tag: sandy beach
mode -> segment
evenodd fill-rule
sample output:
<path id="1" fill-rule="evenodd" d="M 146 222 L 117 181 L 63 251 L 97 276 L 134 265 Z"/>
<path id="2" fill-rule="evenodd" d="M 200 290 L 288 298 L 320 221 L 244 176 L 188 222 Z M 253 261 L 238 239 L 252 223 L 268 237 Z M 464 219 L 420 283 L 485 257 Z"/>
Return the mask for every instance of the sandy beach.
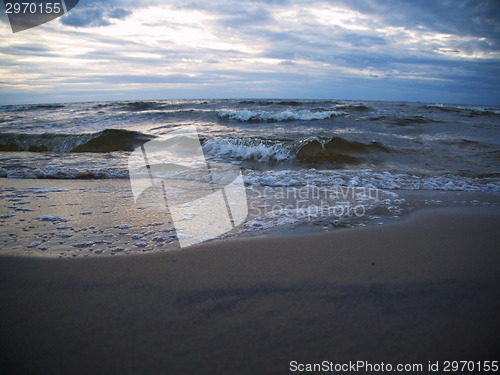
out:
<path id="1" fill-rule="evenodd" d="M 5 256 L 0 257 L 0 277 L 2 366 L 7 373 L 46 374 L 275 374 L 290 373 L 290 362 L 306 363 L 362 361 L 393 363 L 422 363 L 440 360 L 496 360 L 499 328 L 500 255 L 498 251 L 500 212 L 497 208 L 450 208 L 424 210 L 388 226 L 347 229 L 326 233 L 225 240 L 162 253 L 94 258 L 58 259 Z"/>

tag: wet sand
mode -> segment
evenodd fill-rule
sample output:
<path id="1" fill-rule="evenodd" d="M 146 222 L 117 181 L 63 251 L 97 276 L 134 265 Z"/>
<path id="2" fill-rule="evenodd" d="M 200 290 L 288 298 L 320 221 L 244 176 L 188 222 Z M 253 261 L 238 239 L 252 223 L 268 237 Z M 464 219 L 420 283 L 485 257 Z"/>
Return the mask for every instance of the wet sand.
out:
<path id="1" fill-rule="evenodd" d="M 439 360 L 497 360 L 500 307 L 500 212 L 498 208 L 451 208 L 422 210 L 408 218 L 387 226 L 347 229 L 326 233 L 225 240 L 167 252 L 124 256 L 64 259 L 0 256 L 1 364 L 4 373 L 33 374 L 288 374 L 291 360 L 301 363 L 364 361 L 392 363 L 423 363 Z"/>

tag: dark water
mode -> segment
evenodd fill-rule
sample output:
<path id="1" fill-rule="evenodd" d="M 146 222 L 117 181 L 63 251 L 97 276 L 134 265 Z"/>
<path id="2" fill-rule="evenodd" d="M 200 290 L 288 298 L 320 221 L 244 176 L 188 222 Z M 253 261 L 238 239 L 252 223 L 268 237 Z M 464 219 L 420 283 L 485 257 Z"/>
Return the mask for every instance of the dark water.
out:
<path id="1" fill-rule="evenodd" d="M 75 179 L 128 177 L 127 160 L 129 153 L 147 141 L 184 125 L 196 125 L 208 158 L 237 164 L 243 169 L 246 183 L 273 186 L 325 185 L 364 186 L 386 189 L 457 190 L 474 191 L 500 191 L 500 107 L 387 102 L 256 100 L 187 100 L 183 101 L 143 101 L 7 106 L 0 107 L 0 176 L 12 178 L 54 178 Z"/>

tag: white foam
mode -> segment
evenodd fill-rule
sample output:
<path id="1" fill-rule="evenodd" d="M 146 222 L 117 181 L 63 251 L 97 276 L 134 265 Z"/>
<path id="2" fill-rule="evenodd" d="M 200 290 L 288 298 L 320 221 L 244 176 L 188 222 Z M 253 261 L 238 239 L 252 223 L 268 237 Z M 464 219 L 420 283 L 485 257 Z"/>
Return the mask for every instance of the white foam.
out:
<path id="1" fill-rule="evenodd" d="M 83 241 L 85 242 L 81 242 L 77 243 L 71 245 L 76 248 L 81 248 L 90 247 L 94 245 L 96 243 L 93 241 Z"/>
<path id="2" fill-rule="evenodd" d="M 169 242 L 173 240 L 174 236 L 155 236 L 151 238 L 152 241 L 159 242 Z"/>
<path id="3" fill-rule="evenodd" d="M 43 193 L 56 192 L 63 192 L 70 191 L 70 189 L 56 188 L 47 187 L 47 188 L 38 187 L 34 187 L 29 189 L 27 189 L 34 193 L 39 194 Z"/>
<path id="4" fill-rule="evenodd" d="M 175 230 L 175 229 L 174 227 L 171 227 L 167 228 L 160 230 L 160 232 L 170 232 Z"/>
<path id="5" fill-rule="evenodd" d="M 32 209 L 22 207 L 12 206 L 10 206 L 6 208 L 8 208 L 13 209 L 17 211 L 20 211 L 29 212 L 34 210 Z"/>
<path id="6" fill-rule="evenodd" d="M 160 226 L 164 224 L 164 222 L 154 222 L 147 225 L 148 226 Z"/>
<path id="7" fill-rule="evenodd" d="M 193 219 L 197 216 L 195 213 L 187 213 L 179 220 L 182 221 L 189 221 Z"/>
<path id="8" fill-rule="evenodd" d="M 489 114 L 493 114 L 500 115 L 500 110 L 496 108 L 490 107 L 475 106 L 455 105 L 445 104 L 447 105 L 440 103 L 437 103 L 433 104 L 428 104 L 427 107 L 434 108 L 450 109 L 461 110 L 465 110 L 472 111 L 480 113 Z"/>
<path id="9" fill-rule="evenodd" d="M 116 225 L 115 228 L 120 229 L 127 229 L 132 228 L 132 226 L 127 224 L 119 224 L 121 225 Z"/>
<path id="10" fill-rule="evenodd" d="M 252 159 L 261 162 L 266 162 L 270 160 L 275 160 L 280 161 L 292 158 L 294 154 L 292 151 L 292 145 L 288 145 L 283 142 L 248 138 L 247 139 L 231 138 L 226 138 L 222 139 L 208 139 L 203 145 L 204 152 L 214 155 L 225 155 L 245 160 Z"/>
<path id="11" fill-rule="evenodd" d="M 38 179 L 78 179 L 84 176 L 87 178 L 91 177 L 96 178 L 104 178 L 108 179 L 121 178 L 126 178 L 128 174 L 127 170 L 123 168 L 101 167 L 89 168 L 85 166 L 80 166 L 76 168 L 61 164 L 62 165 L 58 165 L 36 168 L 34 169 L 30 167 L 21 166 L 5 168 L 0 168 L 0 177 L 11 178 Z M 69 191 L 69 189 L 52 189 L 48 188 L 37 191 L 32 191 L 35 193 L 42 193 L 42 190 L 48 190 L 45 192 L 60 192 Z"/>
<path id="12" fill-rule="evenodd" d="M 500 191 L 500 182 L 494 179 L 490 181 L 483 178 L 475 178 L 452 175 L 438 176 L 421 176 L 413 174 L 384 172 L 377 172 L 370 169 L 346 170 L 318 170 L 314 169 L 302 170 L 282 170 L 258 171 L 247 169 L 244 174 L 244 180 L 246 184 L 251 184 L 269 186 L 303 186 L 307 185 L 328 186 L 341 186 L 386 189 L 423 190 L 475 191 Z"/>
<path id="13" fill-rule="evenodd" d="M 218 117 L 232 119 L 246 122 L 247 121 L 279 121 L 308 120 L 318 120 L 338 116 L 347 115 L 347 113 L 342 111 L 328 110 L 313 112 L 309 110 L 296 110 L 274 111 L 263 111 L 241 110 L 223 110 L 218 112 Z"/>
<path id="14" fill-rule="evenodd" d="M 60 232 L 52 232 L 51 234 L 58 237 L 64 238 L 68 238 L 73 236 L 74 235 L 70 233 Z"/>
<path id="15" fill-rule="evenodd" d="M 59 216 L 53 216 L 47 215 L 43 215 L 35 218 L 37 220 L 43 221 L 60 222 L 67 222 L 68 220 L 69 219 Z"/>
<path id="16" fill-rule="evenodd" d="M 70 226 L 66 225 L 60 225 L 62 226 L 58 226 L 57 229 L 62 230 L 67 230 L 65 229 L 73 230 L 74 228 Z"/>
<path id="17" fill-rule="evenodd" d="M 272 222 L 266 222 L 262 220 L 252 220 L 245 222 L 245 226 L 249 228 L 265 230 L 265 229 L 269 229 L 276 226 L 278 224 L 277 223 L 270 221 Z"/>

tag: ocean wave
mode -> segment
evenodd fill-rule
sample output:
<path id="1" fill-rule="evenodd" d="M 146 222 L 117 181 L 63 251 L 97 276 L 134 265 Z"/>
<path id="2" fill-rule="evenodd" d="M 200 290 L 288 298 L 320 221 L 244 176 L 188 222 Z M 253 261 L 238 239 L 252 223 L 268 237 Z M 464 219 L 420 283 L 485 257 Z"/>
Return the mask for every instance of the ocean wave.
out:
<path id="1" fill-rule="evenodd" d="M 379 152 L 388 153 L 393 151 L 390 148 L 378 142 L 365 143 L 356 141 L 350 141 L 340 137 L 336 136 L 327 141 L 317 138 L 309 141 L 301 146 L 297 153 L 296 158 L 300 160 L 314 163 L 325 162 L 352 163 L 356 163 L 358 160 L 356 156 L 364 154 Z"/>
<path id="2" fill-rule="evenodd" d="M 32 179 L 72 179 L 76 180 L 95 179 L 122 179 L 130 177 L 126 168 L 98 167 L 80 167 L 64 166 L 53 165 L 55 166 L 39 167 L 20 166 L 6 167 L 0 167 L 0 177 L 5 178 Z"/>
<path id="3" fill-rule="evenodd" d="M 293 153 L 294 143 L 290 141 L 269 140 L 257 138 L 225 138 L 221 139 L 208 139 L 203 142 L 203 151 L 211 155 L 222 156 L 229 156 L 233 158 L 237 158 L 243 160 L 253 160 L 261 162 L 278 161 L 288 160 L 293 158 Z"/>
<path id="4" fill-rule="evenodd" d="M 471 107 L 473 108 L 469 108 L 471 115 L 477 115 L 479 116 L 484 115 L 495 116 L 500 115 L 500 109 L 491 108 L 479 107 Z"/>
<path id="5" fill-rule="evenodd" d="M 347 105 L 340 105 L 336 107 L 337 110 L 350 111 L 355 111 L 364 112 L 373 111 L 373 108 L 370 107 L 366 105 L 360 104 L 351 104 Z"/>
<path id="6" fill-rule="evenodd" d="M 497 107 L 479 106 L 450 105 L 446 104 L 437 103 L 435 104 L 429 104 L 424 107 L 429 108 L 434 108 L 444 112 L 453 112 L 458 113 L 463 112 L 470 116 L 493 115 L 493 116 L 500 115 L 500 111 Z"/>
<path id="7" fill-rule="evenodd" d="M 150 110 L 166 108 L 164 107 L 169 104 L 164 102 L 158 101 L 131 101 L 129 102 L 123 102 L 119 103 L 122 109 L 130 111 L 137 111 Z"/>
<path id="8" fill-rule="evenodd" d="M 429 176 L 403 173 L 379 172 L 369 169 L 319 170 L 313 168 L 306 170 L 290 170 L 268 171 L 246 170 L 244 179 L 247 184 L 267 186 L 302 186 L 306 185 L 329 186 L 361 187 L 393 190 L 397 189 L 408 190 L 434 190 L 457 191 L 500 191 L 500 179 L 494 176 L 487 178 L 457 176 L 452 174 L 436 176 Z"/>
<path id="9" fill-rule="evenodd" d="M 0 107 L 0 113 L 15 112 L 19 111 L 23 111 L 27 109 L 27 107 L 13 106 L 2 106 L 4 107 Z"/>
<path id="10" fill-rule="evenodd" d="M 170 108 L 182 108 L 187 105 L 187 106 L 198 105 L 203 105 L 208 103 L 207 101 L 197 100 L 184 101 L 170 100 L 154 100 L 150 101 L 137 101 L 115 102 L 111 102 L 112 106 L 118 109 L 128 111 L 134 112 L 138 111 L 157 110 L 162 110 Z M 106 104 L 98 104 L 98 106 L 106 106 Z"/>
<path id="11" fill-rule="evenodd" d="M 383 121 L 388 124 L 394 126 L 405 126 L 423 124 L 437 123 L 441 123 L 444 121 L 433 119 L 428 117 L 422 116 L 407 116 L 401 117 L 391 116 L 381 115 L 383 116 L 370 117 L 369 120 L 372 121 Z"/>
<path id="12" fill-rule="evenodd" d="M 275 140 L 256 138 L 234 138 L 208 139 L 204 141 L 203 148 L 206 153 L 218 156 L 227 156 L 243 160 L 252 160 L 260 162 L 268 162 L 290 160 L 294 159 L 307 162 L 316 163 L 326 162 L 341 163 L 355 163 L 358 161 L 357 156 L 364 154 L 375 152 L 382 152 L 387 153 L 392 151 L 390 148 L 377 142 L 363 143 L 364 142 L 351 141 L 337 136 L 332 138 L 328 138 L 312 137 L 296 141 L 286 140 Z"/>
<path id="13" fill-rule="evenodd" d="M 347 115 L 345 111 L 329 110 L 314 111 L 306 110 L 296 110 L 274 111 L 237 110 L 222 110 L 218 112 L 218 117 L 225 119 L 231 119 L 246 122 L 268 122 L 287 121 L 304 120 L 304 121 L 325 119 L 333 117 Z"/>
<path id="14" fill-rule="evenodd" d="M 66 106 L 62 104 L 37 104 L 35 105 L 14 105 L 4 106 L 0 107 L 0 112 L 12 112 L 27 111 L 48 110 L 64 108 Z"/>
<path id="15" fill-rule="evenodd" d="M 272 101 L 252 100 L 244 100 L 239 102 L 239 104 L 250 105 L 248 104 L 255 105 L 268 106 L 273 105 L 294 106 L 300 106 L 304 104 L 304 102 L 292 100 L 276 100 Z"/>
<path id="16" fill-rule="evenodd" d="M 163 116 L 168 118 L 172 118 L 178 115 L 188 115 L 214 112 L 213 110 L 207 109 L 183 108 L 185 109 L 154 109 L 142 110 L 131 112 L 125 114 L 126 117 L 136 117 L 142 116 L 146 117 L 153 116 Z"/>
<path id="17" fill-rule="evenodd" d="M 321 169 L 310 168 L 298 170 L 291 169 L 277 170 L 265 170 L 243 169 L 243 176 L 246 186 L 259 186 L 280 187 L 297 186 L 350 187 L 392 190 L 476 191 L 491 192 L 500 192 L 500 177 L 496 174 L 478 177 L 470 177 L 451 174 L 430 176 L 397 172 L 379 171 L 367 168 L 363 169 Z M 102 166 L 97 165 L 93 167 L 68 165 L 55 165 L 35 167 L 20 166 L 6 167 L 0 167 L 0 178 L 40 179 L 125 179 L 130 177 L 126 165 L 113 167 L 109 166 L 104 162 Z"/>
<path id="18" fill-rule="evenodd" d="M 490 157 L 496 153 L 498 155 L 500 151 L 497 150 L 495 146 L 486 143 L 473 140 L 463 139 L 456 140 L 442 140 L 438 142 L 442 144 L 460 149 L 476 151 L 482 154 L 483 156 Z"/>
<path id="19" fill-rule="evenodd" d="M 39 134 L 11 133 L 4 133 L 0 134 L 0 151 L 60 152 L 58 153 L 75 152 L 94 152 L 131 151 L 154 137 L 136 131 L 132 131 L 117 129 L 107 129 L 95 133 L 73 134 L 51 134 L 47 133 Z"/>

